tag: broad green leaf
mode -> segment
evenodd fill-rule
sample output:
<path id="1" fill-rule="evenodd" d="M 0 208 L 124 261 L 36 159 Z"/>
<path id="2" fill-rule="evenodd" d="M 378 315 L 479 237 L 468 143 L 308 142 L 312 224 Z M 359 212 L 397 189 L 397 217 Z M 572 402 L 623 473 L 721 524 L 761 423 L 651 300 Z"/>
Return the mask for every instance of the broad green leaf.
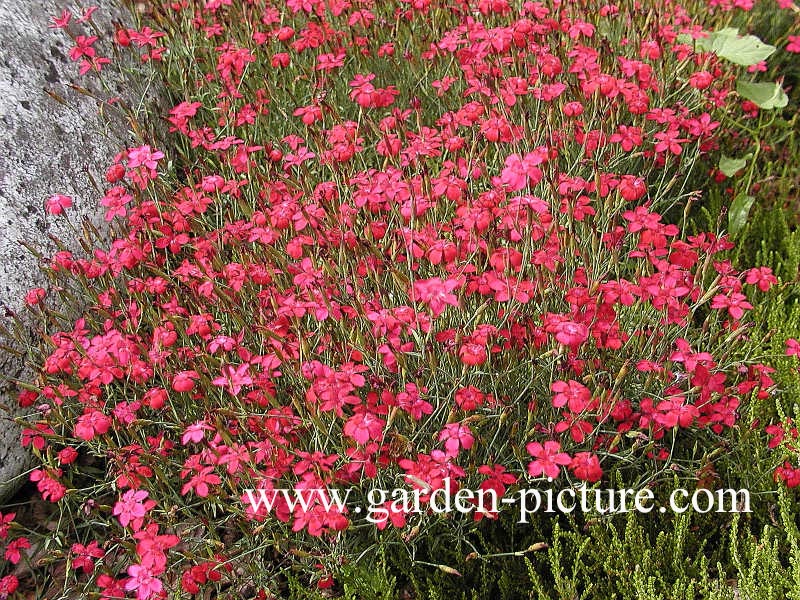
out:
<path id="1" fill-rule="evenodd" d="M 695 49 L 698 52 L 712 52 L 713 38 L 711 36 L 707 37 L 694 39 Z M 684 34 L 688 39 L 681 43 L 690 43 L 692 39 L 688 34 Z"/>
<path id="2" fill-rule="evenodd" d="M 711 33 L 708 37 L 695 40 L 695 46 L 698 51 L 713 52 L 720 57 L 739 65 L 746 66 L 754 65 L 772 55 L 777 50 L 774 46 L 764 43 L 757 37 L 752 35 L 740 36 L 737 28 L 726 28 L 719 31 Z"/>
<path id="3" fill-rule="evenodd" d="M 707 52 L 717 52 L 719 40 L 738 37 L 739 33 L 737 28 L 725 28 L 716 32 L 709 32 L 707 36 L 702 38 L 695 39 L 695 45 L 697 50 Z"/>
<path id="4" fill-rule="evenodd" d="M 727 156 L 723 154 L 719 162 L 719 168 L 722 173 L 728 177 L 732 177 L 740 170 L 745 167 L 747 163 L 747 159 L 745 158 L 738 159 Z"/>
<path id="5" fill-rule="evenodd" d="M 785 107 L 788 103 L 788 98 L 778 83 L 752 83 L 739 80 L 737 83 L 737 92 L 746 99 L 751 101 L 763 109 L 772 109 Z"/>
<path id="6" fill-rule="evenodd" d="M 721 37 L 739 37 L 739 32 L 738 28 L 728 27 L 715 32 L 712 32 L 711 35 L 712 38 Z"/>
<path id="7" fill-rule="evenodd" d="M 712 51 L 722 58 L 743 66 L 751 66 L 767 58 L 776 51 L 775 47 L 764 43 L 757 37 L 752 35 L 738 36 L 738 29 L 728 28 L 712 34 Z"/>
<path id="8" fill-rule="evenodd" d="M 740 231 L 747 221 L 749 213 L 755 198 L 740 192 L 734 200 L 730 207 L 728 214 L 728 227 L 730 234 L 734 236 Z"/>

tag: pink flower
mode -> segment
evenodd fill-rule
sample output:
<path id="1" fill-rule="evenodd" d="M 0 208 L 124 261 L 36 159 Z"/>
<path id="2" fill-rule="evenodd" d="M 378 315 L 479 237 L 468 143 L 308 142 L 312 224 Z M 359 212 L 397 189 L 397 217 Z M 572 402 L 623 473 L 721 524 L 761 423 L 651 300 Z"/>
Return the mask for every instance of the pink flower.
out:
<path id="1" fill-rule="evenodd" d="M 116 216 L 124 217 L 127 211 L 125 206 L 134 198 L 127 193 L 124 187 L 120 186 L 115 186 L 106 192 L 100 202 L 103 206 L 108 208 L 105 215 L 105 221 L 111 221 Z"/>
<path id="2" fill-rule="evenodd" d="M 418 389 L 415 383 L 406 384 L 403 392 L 398 393 L 396 397 L 397 405 L 409 414 L 416 421 L 420 420 L 422 416 L 432 414 L 433 410 L 432 405 L 421 397 L 420 393 L 427 393 L 427 388 Z"/>
<path id="3" fill-rule="evenodd" d="M 63 214 L 64 210 L 73 206 L 73 202 L 71 197 L 61 194 L 56 194 L 51 196 L 46 200 L 45 205 L 46 210 L 49 214 L 56 215 Z"/>
<path id="4" fill-rule="evenodd" d="M 552 384 L 551 389 L 555 394 L 552 402 L 554 407 L 559 408 L 567 405 L 570 411 L 574 413 L 579 413 L 585 410 L 591 400 L 591 394 L 590 390 L 580 383 L 570 379 L 568 382 L 561 381 L 557 381 Z"/>
<path id="5" fill-rule="evenodd" d="M 182 436 L 181 441 L 182 445 L 187 445 L 189 443 L 200 443 L 204 438 L 204 432 L 214 429 L 204 421 L 198 421 L 186 428 Z"/>
<path id="6" fill-rule="evenodd" d="M 96 50 L 91 46 L 98 40 L 97 36 L 91 36 L 89 37 L 81 35 L 77 35 L 74 40 L 76 45 L 70 49 L 69 56 L 71 60 L 78 61 L 82 57 L 91 58 L 96 55 Z"/>
<path id="7" fill-rule="evenodd" d="M 64 9 L 60 17 L 51 17 L 52 23 L 49 27 L 55 29 L 62 29 L 67 27 L 73 15 L 68 10 Z"/>
<path id="8" fill-rule="evenodd" d="M 139 147 L 130 149 L 128 151 L 128 168 L 134 168 L 144 166 L 149 169 L 152 170 L 156 169 L 160 159 L 164 158 L 164 154 L 159 151 L 153 151 L 149 145 L 144 145 Z"/>
<path id="9" fill-rule="evenodd" d="M 745 309 L 752 309 L 753 307 L 747 300 L 746 295 L 736 292 L 727 296 L 723 294 L 719 294 L 714 297 L 712 301 L 711 308 L 716 309 L 720 309 L 727 308 L 731 317 L 736 320 L 740 319 L 743 315 Z"/>
<path id="10" fill-rule="evenodd" d="M 27 305 L 32 306 L 39 304 L 45 297 L 47 292 L 44 288 L 38 287 L 29 290 L 25 296 L 25 302 Z"/>
<path id="11" fill-rule="evenodd" d="M 175 535 L 158 533 L 159 527 L 158 523 L 150 523 L 145 527 L 132 535 L 137 541 L 136 548 L 136 552 L 141 558 L 140 563 L 144 566 L 150 569 L 151 574 L 155 575 L 164 572 L 167 562 L 166 551 L 175 546 L 180 542 L 180 538 Z"/>
<path id="12" fill-rule="evenodd" d="M 50 470 L 46 471 L 41 469 L 36 469 L 30 473 L 30 480 L 37 483 L 37 488 L 41 494 L 43 499 L 53 502 L 57 502 L 65 496 L 66 492 L 66 487 L 56 478 L 62 475 L 61 469 Z"/>
<path id="13" fill-rule="evenodd" d="M 667 428 L 671 428 L 676 426 L 685 427 L 689 427 L 692 423 L 700 414 L 698 408 L 691 404 L 684 404 L 684 399 L 681 397 L 674 397 L 658 403 L 655 410 L 660 411 L 654 415 L 655 422 Z"/>
<path id="14" fill-rule="evenodd" d="M 789 52 L 794 53 L 800 53 L 800 35 L 796 36 L 791 35 L 787 37 L 788 43 L 785 49 Z"/>
<path id="15" fill-rule="evenodd" d="M 243 386 L 248 386 L 253 384 L 253 380 L 248 373 L 250 366 L 246 363 L 236 367 L 232 365 L 226 365 L 222 367 L 222 376 L 215 378 L 212 382 L 215 386 L 227 388 L 231 395 L 237 396 Z"/>
<path id="16" fill-rule="evenodd" d="M 83 13 L 81 17 L 77 19 L 76 23 L 83 23 L 88 21 L 91 19 L 91 15 L 99 8 L 96 6 L 91 6 L 86 8 Z"/>
<path id="17" fill-rule="evenodd" d="M 418 280 L 414 282 L 411 295 L 412 301 L 419 301 L 423 302 L 429 306 L 434 317 L 438 317 L 445 309 L 445 305 L 459 306 L 458 298 L 452 292 L 461 286 L 461 282 L 455 279 L 449 279 L 444 281 L 437 277 L 425 280 Z"/>
<path id="18" fill-rule="evenodd" d="M 445 449 L 448 456 L 453 457 L 457 456 L 461 448 L 468 450 L 473 447 L 475 439 L 468 426 L 458 423 L 449 423 L 440 432 L 437 439 L 441 442 L 444 442 Z"/>
<path id="19" fill-rule="evenodd" d="M 538 442 L 532 442 L 527 444 L 526 448 L 528 453 L 536 459 L 528 464 L 528 472 L 531 477 L 538 477 L 543 474 L 554 479 L 558 477 L 560 470 L 559 465 L 569 465 L 571 460 L 568 454 L 560 452 L 561 448 L 559 442 L 550 440 L 544 442 L 544 445 Z"/>
<path id="20" fill-rule="evenodd" d="M 362 409 L 348 419 L 343 428 L 344 434 L 353 439 L 359 444 L 364 445 L 371 439 L 376 440 L 380 440 L 385 422 L 372 413 Z"/>
<path id="21" fill-rule="evenodd" d="M 542 171 L 537 167 L 548 159 L 548 150 L 544 145 L 521 157 L 517 154 L 511 154 L 505 160 L 504 166 L 499 179 L 499 183 L 512 191 L 518 191 L 523 189 L 529 185 L 535 185 L 541 181 Z"/>
<path id="22" fill-rule="evenodd" d="M 221 478 L 213 472 L 214 466 L 207 466 L 202 468 L 199 472 L 192 476 L 188 482 L 182 486 L 181 494 L 184 495 L 193 490 L 199 497 L 204 498 L 208 496 L 210 491 L 209 485 L 217 485 L 221 483 Z"/>
<path id="23" fill-rule="evenodd" d="M 118 520 L 123 527 L 126 527 L 133 521 L 141 519 L 146 515 L 147 509 L 144 502 L 148 496 L 148 492 L 144 490 L 136 490 L 130 489 L 125 492 L 120 500 L 115 505 L 113 509 L 112 514 L 118 518 Z"/>
<path id="24" fill-rule="evenodd" d="M 163 585 L 161 581 L 153 576 L 150 569 L 143 565 L 134 564 L 128 567 L 127 571 L 131 578 L 124 584 L 127 591 L 136 591 L 137 600 L 146 600 L 162 591 Z"/>
<path id="25" fill-rule="evenodd" d="M 786 350 L 785 352 L 787 356 L 796 356 L 800 357 L 800 342 L 793 338 L 791 338 L 786 340 Z"/>

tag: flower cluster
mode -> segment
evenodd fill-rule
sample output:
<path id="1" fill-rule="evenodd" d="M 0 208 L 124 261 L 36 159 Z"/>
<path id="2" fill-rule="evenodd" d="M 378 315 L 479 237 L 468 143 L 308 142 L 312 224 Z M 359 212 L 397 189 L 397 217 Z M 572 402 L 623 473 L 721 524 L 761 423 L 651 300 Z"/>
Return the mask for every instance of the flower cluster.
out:
<path id="1" fill-rule="evenodd" d="M 523 481 L 533 486 L 550 478 L 593 483 L 613 477 L 640 482 L 673 463 L 692 474 L 698 447 L 714 452 L 745 406 L 772 390 L 771 370 L 744 352 L 750 298 L 777 283 L 768 267 L 739 273 L 725 256 L 733 242 L 716 232 L 685 235 L 662 212 L 687 198 L 692 165 L 715 153 L 724 130 L 715 116 L 721 110 L 738 111 L 732 68 L 688 42 L 702 32 L 683 7 L 669 1 L 655 21 L 637 2 L 609 3 L 598 11 L 576 2 L 302 0 L 211 2 L 172 2 L 159 17 L 175 30 L 119 30 L 115 44 L 149 49 L 143 59 L 160 60 L 187 97 L 169 111 L 169 146 L 130 146 L 113 159 L 101 204 L 118 232 L 107 247 L 83 258 L 62 250 L 51 257 L 47 268 L 68 287 L 78 285 L 89 304 L 78 319 L 48 333 L 36 393 L 24 392 L 23 402 L 47 407 L 26 433 L 44 463 L 30 475 L 46 500 L 73 503 L 81 477 L 103 463 L 99 489 L 107 501 L 80 505 L 93 520 L 108 523 L 95 540 L 71 547 L 75 568 L 90 573 L 102 599 L 133 593 L 140 600 L 165 597 L 170 589 L 195 594 L 242 571 L 231 566 L 265 532 L 281 532 L 291 554 L 303 556 L 302 538 L 338 539 L 357 522 L 357 514 L 319 501 L 258 512 L 240 502 L 243 488 L 308 490 L 347 485 L 374 487 L 400 480 L 422 492 L 423 503 L 449 478 L 454 492 L 461 486 L 502 491 Z M 391 508 L 379 529 L 396 537 L 430 517 Z M 196 41 L 197 61 L 187 70 L 165 50 L 182 37 Z M 75 57 L 100 70 L 93 38 L 76 37 Z M 51 214 L 69 212 L 71 199 L 57 194 L 46 202 Z M 45 290 L 33 290 L 26 299 L 33 310 L 48 310 Z M 485 523 L 500 515 L 477 512 L 468 518 Z M 315 568 L 323 557 L 305 552 Z M 72 27 L 66 14 L 57 26 Z"/>

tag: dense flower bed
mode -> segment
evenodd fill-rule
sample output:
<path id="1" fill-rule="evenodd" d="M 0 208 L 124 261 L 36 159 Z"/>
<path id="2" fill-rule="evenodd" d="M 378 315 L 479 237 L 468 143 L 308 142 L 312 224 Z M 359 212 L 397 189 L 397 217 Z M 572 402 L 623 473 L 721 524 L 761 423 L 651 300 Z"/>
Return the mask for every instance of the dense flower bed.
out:
<path id="1" fill-rule="evenodd" d="M 747 120 L 761 109 L 735 93 L 739 68 L 694 41 L 707 35 L 681 5 L 623 1 L 599 7 L 583 2 L 296 1 L 281 3 L 182 0 L 150 13 L 153 27 L 117 30 L 112 41 L 156 63 L 175 93 L 166 147 L 143 144 L 122 150 L 108 170 L 102 203 L 116 235 L 112 243 L 83 257 L 60 251 L 46 265 L 63 300 L 89 306 L 71 323 L 52 314 L 46 290 L 32 290 L 26 300 L 48 331 L 39 376 L 21 395 L 21 403 L 39 409 L 24 435 L 42 462 L 30 475 L 44 498 L 62 505 L 74 528 L 65 552 L 73 570 L 70 583 L 108 598 L 134 594 L 141 600 L 226 585 L 271 593 L 270 575 L 292 562 L 309 566 L 319 587 L 329 586 L 341 562 L 385 543 L 415 544 L 432 522 L 452 521 L 452 535 L 463 536 L 500 515 L 477 511 L 465 516 L 405 513 L 390 504 L 377 525 L 348 509 L 278 504 L 270 515 L 247 504 L 244 489 L 356 487 L 362 496 L 374 487 L 421 489 L 423 503 L 450 478 L 451 486 L 507 491 L 549 482 L 642 486 L 695 485 L 708 456 L 726 452 L 728 435 L 748 405 L 764 400 L 774 388 L 770 369 L 748 344 L 750 302 L 778 281 L 767 267 L 738 272 L 724 254 L 734 245 L 725 234 L 681 235 L 681 213 L 697 201 L 730 129 L 720 125 L 721 113 Z M 71 56 L 89 76 L 105 67 L 98 39 L 66 13 L 54 22 L 76 40 Z M 49 213 L 69 218 L 70 198 L 56 194 L 47 203 Z M 788 461 L 776 475 L 796 485 L 800 474 Z M 747 2 L 707 10 L 749 9 Z M 776 447 L 785 429 L 773 425 Z"/>

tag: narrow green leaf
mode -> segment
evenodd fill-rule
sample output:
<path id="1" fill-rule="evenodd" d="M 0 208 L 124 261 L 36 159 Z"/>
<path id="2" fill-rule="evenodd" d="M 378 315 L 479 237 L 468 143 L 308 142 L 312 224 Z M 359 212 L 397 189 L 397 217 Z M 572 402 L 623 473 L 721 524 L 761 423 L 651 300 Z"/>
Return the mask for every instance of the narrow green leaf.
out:
<path id="1" fill-rule="evenodd" d="M 760 108 L 770 110 L 787 106 L 788 102 L 788 97 L 778 83 L 752 83 L 739 80 L 737 83 L 737 92 L 744 98 L 753 102 Z"/>
<path id="2" fill-rule="evenodd" d="M 747 159 L 745 158 L 738 159 L 727 156 L 723 154 L 719 162 L 719 168 L 722 173 L 728 177 L 734 176 L 737 172 L 745 167 L 747 163 Z"/>
<path id="3" fill-rule="evenodd" d="M 735 236 L 740 231 L 747 221 L 749 213 L 755 198 L 740 192 L 734 200 L 729 209 L 728 216 L 728 228 L 731 235 Z"/>

